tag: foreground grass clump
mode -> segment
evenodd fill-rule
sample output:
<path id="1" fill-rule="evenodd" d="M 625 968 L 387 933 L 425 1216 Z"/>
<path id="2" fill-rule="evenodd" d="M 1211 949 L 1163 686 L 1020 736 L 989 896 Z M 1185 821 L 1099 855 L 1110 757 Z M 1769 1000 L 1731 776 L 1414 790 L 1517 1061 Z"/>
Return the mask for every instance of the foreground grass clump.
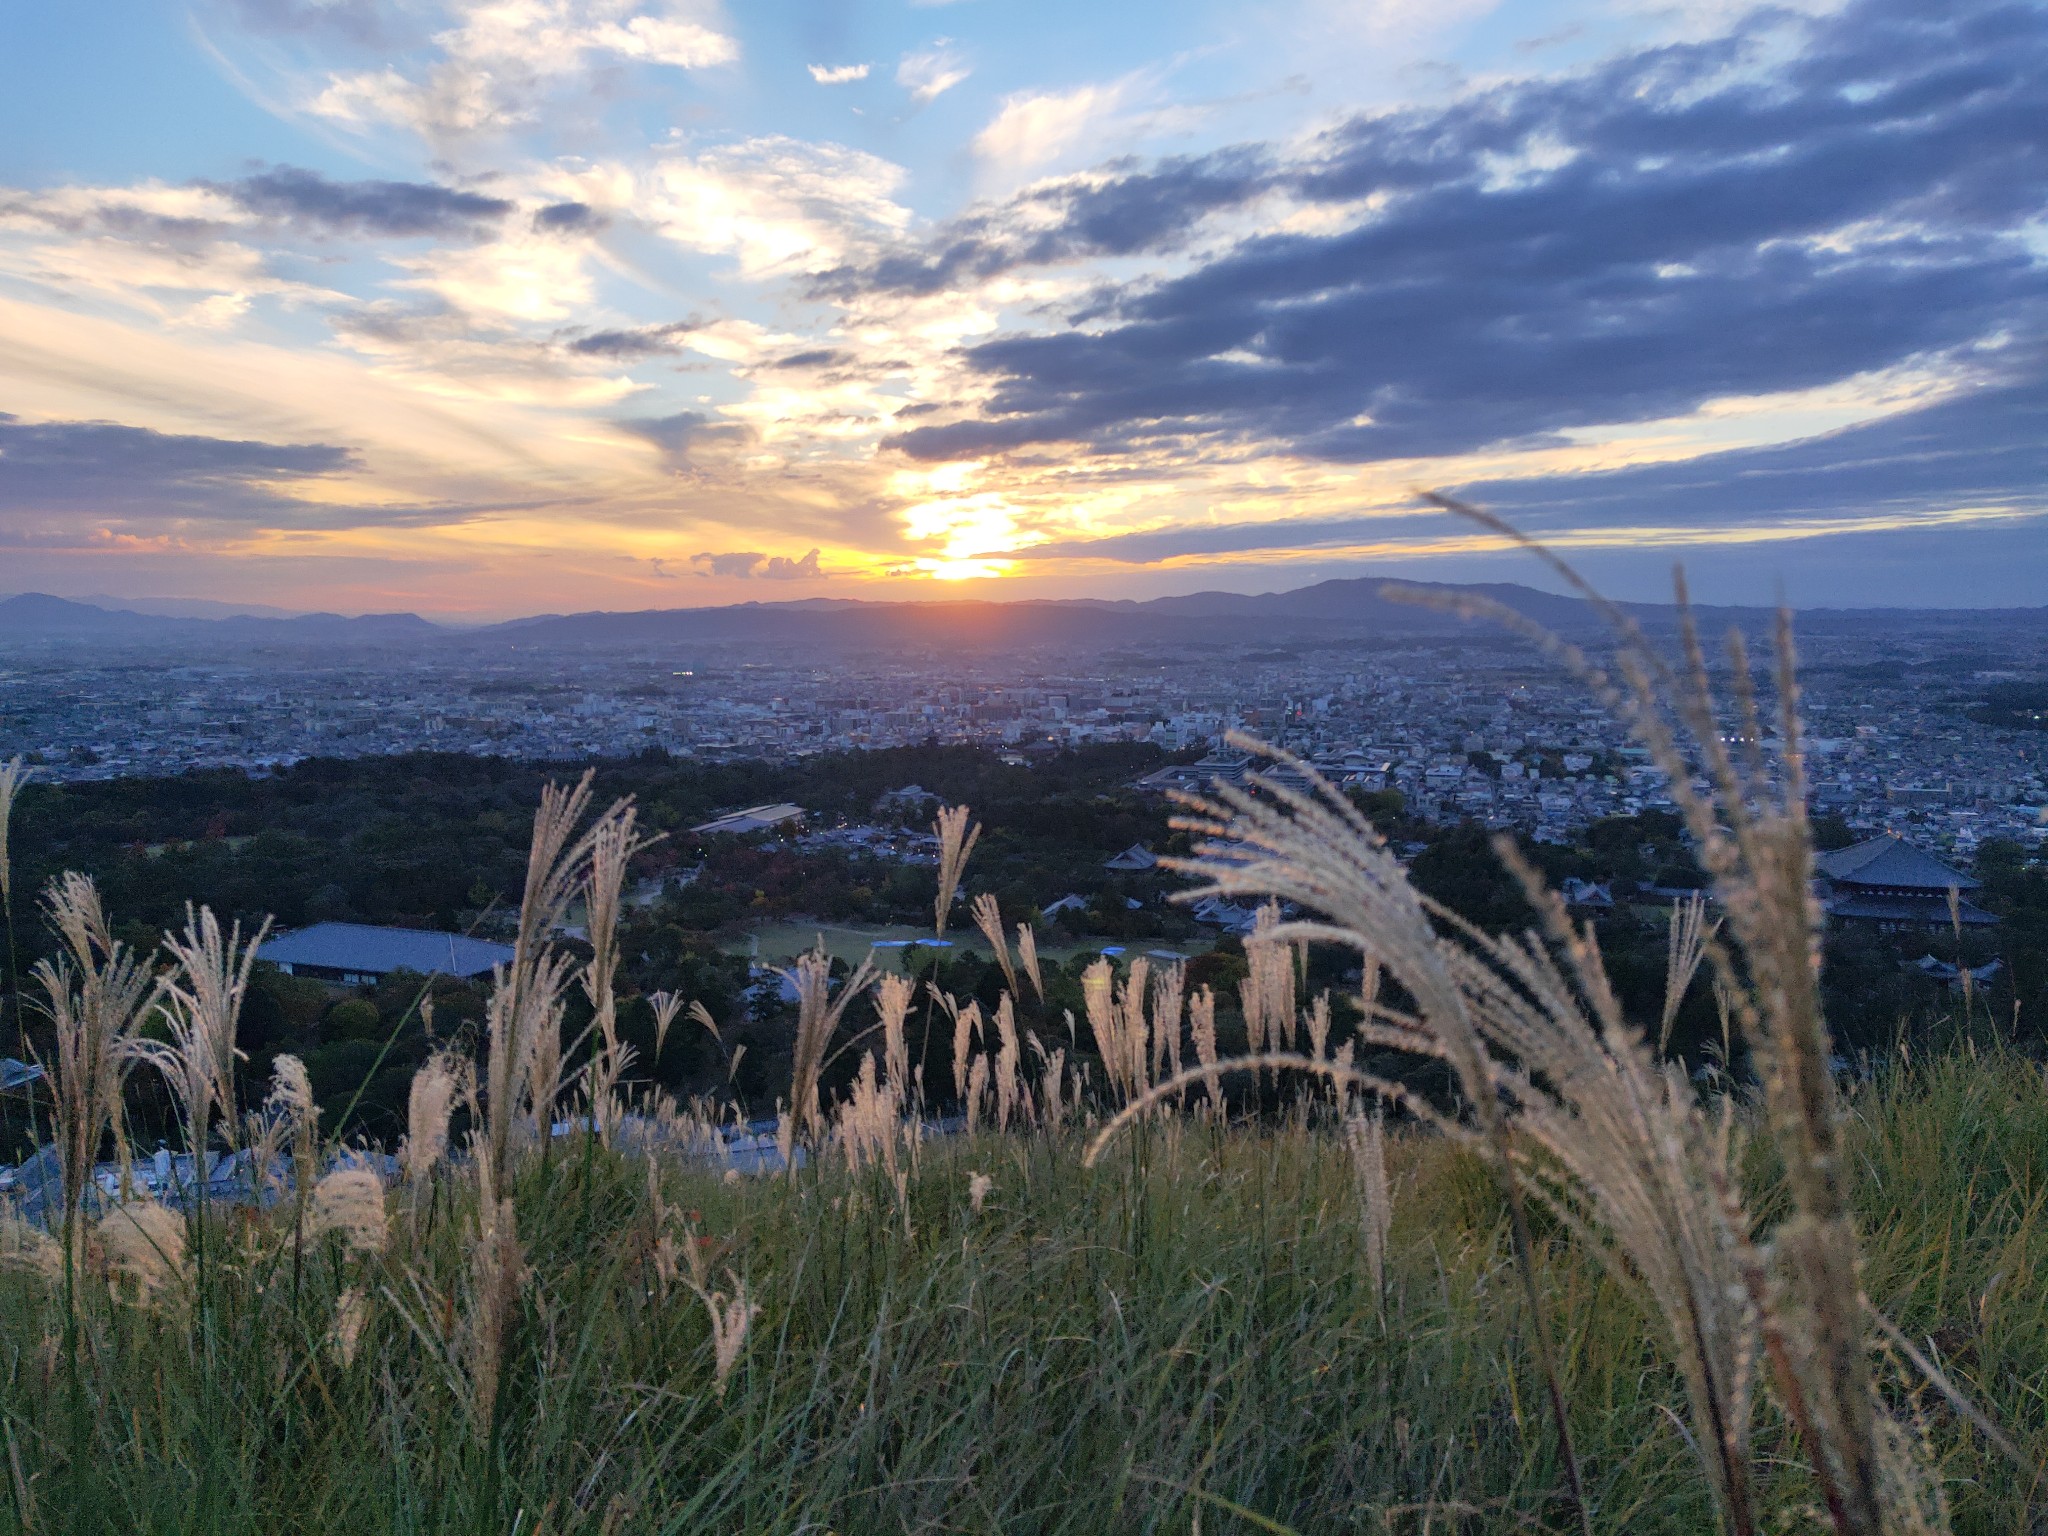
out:
<path id="1" fill-rule="evenodd" d="M 475 1193 L 468 1178 L 395 1200 L 387 1248 L 369 1254 L 330 1234 L 297 1246 L 267 1218 L 210 1217 L 205 1266 L 168 1279 L 147 1307 L 99 1294 L 83 1303 L 74 1398 L 64 1355 L 62 1287 L 23 1273 L 0 1282 L 0 1399 L 12 1525 L 42 1530 L 982 1532 L 1516 1530 L 1564 1523 L 1536 1390 L 1517 1354 L 1513 1264 L 1502 1205 L 1478 1159 L 1432 1138 L 1391 1138 L 1395 1214 L 1383 1295 L 1367 1280 L 1358 1186 L 1337 1136 L 1298 1121 L 1272 1131 L 1150 1124 L 1089 1170 L 1074 1137 L 993 1134 L 927 1149 L 905 1204 L 884 1172 L 825 1166 L 790 1179 L 742 1179 L 670 1164 L 651 1191 L 645 1164 L 578 1139 L 522 1166 L 511 1189 L 530 1272 L 504 1336 L 492 1419 L 481 1423 L 463 1350 Z M 1899 1072 L 1852 1102 L 1871 1295 L 2006 1426 L 2033 1425 L 2048 1372 L 2048 1306 L 2034 1277 L 2048 1269 L 2048 1108 L 2037 1069 L 2019 1060 L 1953 1057 Z M 1681 1431 L 1684 1389 L 1646 1340 L 1646 1315 L 1571 1243 L 1539 1232 L 1539 1267 L 1597 1527 L 1630 1532 L 1711 1530 L 1713 1510 Z M 2031 1489 L 1935 1396 L 1893 1375 L 1894 1405 L 1919 1425 L 1958 1532 L 2025 1531 Z M 1781 1419 L 1758 1425 L 1763 1527 L 1811 1529 L 1816 1493 Z M 721 1390 L 709 1311 L 692 1290 L 691 1248 L 709 1289 L 740 1285 L 758 1308 Z"/>

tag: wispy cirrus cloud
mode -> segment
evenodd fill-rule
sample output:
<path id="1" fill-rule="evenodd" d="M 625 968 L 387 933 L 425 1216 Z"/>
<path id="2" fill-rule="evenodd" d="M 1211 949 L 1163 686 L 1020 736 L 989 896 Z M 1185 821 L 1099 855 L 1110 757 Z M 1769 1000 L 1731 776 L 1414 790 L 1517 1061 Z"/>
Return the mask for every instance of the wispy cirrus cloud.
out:
<path id="1" fill-rule="evenodd" d="M 965 58 L 944 39 L 929 48 L 906 53 L 899 61 L 895 74 L 896 83 L 909 92 L 915 102 L 923 106 L 968 79 L 972 71 Z"/>
<path id="2" fill-rule="evenodd" d="M 314 115 L 351 127 L 400 126 L 436 143 L 504 132 L 534 121 L 549 93 L 578 81 L 593 62 L 609 59 L 692 71 L 733 64 L 740 56 L 734 37 L 673 5 L 644 5 L 632 0 L 472 0 L 457 8 L 456 24 L 433 35 L 422 63 L 331 74 L 304 104 Z"/>

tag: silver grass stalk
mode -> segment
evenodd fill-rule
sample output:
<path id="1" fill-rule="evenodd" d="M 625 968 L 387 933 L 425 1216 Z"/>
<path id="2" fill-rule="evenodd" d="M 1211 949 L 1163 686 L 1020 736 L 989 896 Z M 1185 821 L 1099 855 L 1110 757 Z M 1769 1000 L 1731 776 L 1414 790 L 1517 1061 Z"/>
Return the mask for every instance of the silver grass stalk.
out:
<path id="1" fill-rule="evenodd" d="M 1567 963 L 1562 971 L 1537 938 L 1471 940 L 1477 963 L 1472 981 L 1491 1045 L 1515 1066 L 1507 1080 L 1518 1109 L 1516 1131 L 1547 1155 L 1523 1166 L 1529 1184 L 1623 1284 L 1635 1290 L 1662 1319 L 1688 1396 L 1696 1446 L 1726 1529 L 1747 1534 L 1755 1525 L 1750 1437 L 1752 1376 L 1760 1348 L 1759 1322 L 1745 1292 L 1741 1266 L 1751 1224 L 1736 1195 L 1733 1106 L 1712 1125 L 1679 1069 L 1661 1069 L 1642 1032 L 1624 1019 L 1590 930 L 1573 926 L 1562 902 L 1505 837 L 1496 849 L 1541 916 L 1551 944 Z"/>
<path id="2" fill-rule="evenodd" d="M 728 1270 L 727 1279 L 732 1291 L 710 1290 L 694 1278 L 689 1283 L 706 1309 L 711 1330 L 715 1395 L 722 1400 L 725 1394 L 729 1377 L 741 1354 L 752 1322 L 761 1309 L 749 1300 L 744 1283 Z"/>
<path id="3" fill-rule="evenodd" d="M 0 1270 L 30 1274 L 46 1282 L 61 1280 L 64 1266 L 61 1247 L 43 1228 L 13 1215 L 0 1214 Z"/>
<path id="4" fill-rule="evenodd" d="M 272 1085 L 266 1096 L 262 1138 L 253 1149 L 259 1178 L 267 1178 L 281 1142 L 288 1137 L 291 1147 L 294 1187 L 301 1197 L 309 1186 L 315 1161 L 319 1110 L 315 1104 L 309 1075 L 302 1061 L 294 1055 L 282 1054 L 274 1059 Z"/>
<path id="5" fill-rule="evenodd" d="M 1694 839 L 1734 948 L 1710 940 L 1706 951 L 1761 1072 L 1769 1130 L 1784 1164 L 1793 1210 L 1773 1241 L 1780 1283 L 1757 1300 L 1769 1309 L 1765 1331 L 1785 1343 L 1770 1356 L 1787 1411 L 1811 1431 L 1804 1434 L 1831 1522 L 1841 1536 L 1872 1536 L 1881 1529 L 1879 1417 L 1873 1410 L 1870 1366 L 1861 1315 L 1858 1247 L 1849 1204 L 1838 1095 L 1828 1065 L 1831 1047 L 1819 997 L 1820 911 L 1812 895 L 1813 851 L 1807 815 L 1796 659 L 1788 613 L 1780 612 L 1774 639 L 1780 772 L 1768 769 L 1746 645 L 1737 631 L 1728 640 L 1736 722 L 1731 749 L 1724 705 L 1713 688 L 1682 571 L 1673 577 L 1684 663 L 1670 667 L 1648 643 L 1634 620 L 1606 600 L 1564 561 L 1494 515 L 1439 495 L 1428 498 L 1531 552 L 1601 615 L 1617 637 L 1618 685 L 1577 650 L 1514 612 L 1482 602 L 1466 605 L 1531 638 L 1575 673 L 1636 737 L 1670 781 L 1669 792 Z"/>
<path id="6" fill-rule="evenodd" d="M 413 1077 L 408 1096 L 407 1132 L 400 1148 L 400 1165 L 406 1181 L 415 1187 L 425 1182 L 446 1153 L 452 1116 L 457 1104 L 473 1091 L 473 1069 L 467 1060 L 447 1051 L 436 1051 Z"/>
<path id="7" fill-rule="evenodd" d="M 162 1072 L 177 1098 L 202 1191 L 207 1180 L 203 1162 L 215 1114 L 219 1111 L 228 1144 L 233 1145 L 232 1077 L 239 1012 L 258 947 L 270 928 L 267 920 L 244 949 L 239 922 L 224 936 L 212 910 L 187 908 L 187 924 L 182 935 L 166 934 L 164 944 L 178 967 L 161 987 L 161 1018 L 167 1041 L 137 1040 L 132 1048 L 137 1056 Z"/>
<path id="8" fill-rule="evenodd" d="M 955 895 L 966 864 L 981 831 L 980 824 L 968 825 L 970 812 L 966 805 L 940 809 L 933 829 L 939 843 L 938 886 L 934 907 L 936 936 L 944 937 Z"/>
<path id="9" fill-rule="evenodd" d="M 793 1060 L 789 1135 L 799 1139 L 813 1129 L 820 1111 L 819 1088 L 831 1041 L 847 1008 L 877 976 L 871 960 L 865 958 L 833 996 L 830 983 L 831 956 L 821 946 L 799 957 L 793 970 L 782 972 L 797 988 L 799 1013 Z"/>
<path id="10" fill-rule="evenodd" d="M 1705 919 L 1705 901 L 1696 893 L 1685 900 L 1674 904 L 1670 912 L 1667 939 L 1667 966 L 1658 1047 L 1660 1056 L 1668 1050 L 1670 1036 L 1685 997 L 1705 955 L 1706 943 L 1711 934 Z M 1712 931 L 1719 931 L 1716 923 Z"/>
<path id="11" fill-rule="evenodd" d="M 629 801 L 621 800 L 592 828 L 585 891 L 586 929 L 593 952 L 580 980 L 592 1008 L 592 1025 L 599 1037 L 586 1088 L 593 1125 L 603 1144 L 610 1145 L 624 1112 L 618 1089 L 631 1068 L 632 1049 L 618 1038 L 616 978 L 619 961 L 618 932 L 625 880 L 632 856 L 646 845 L 635 830 L 637 812 Z"/>
<path id="12" fill-rule="evenodd" d="M 1253 934 L 1246 938 L 1244 947 L 1248 968 L 1246 983 L 1240 997 L 1252 1050 L 1292 1051 L 1296 1039 L 1296 997 L 1293 946 L 1284 938 L 1273 937 L 1281 922 L 1277 903 L 1268 903 L 1258 911 Z"/>
<path id="13" fill-rule="evenodd" d="M 1011 957 L 996 898 L 992 894 L 984 893 L 973 898 L 970 910 L 976 925 L 990 946 L 1004 976 L 1007 989 L 1013 994 L 1018 992 L 1017 973 Z"/>
<path id="14" fill-rule="evenodd" d="M 1204 984 L 1190 998 L 1188 1008 L 1191 1036 L 1197 1059 L 1203 1069 L 1203 1082 L 1211 1109 L 1220 1109 L 1222 1104 L 1220 1074 L 1216 1069 L 1219 1057 L 1215 1018 L 1216 1001 L 1213 989 Z"/>
<path id="15" fill-rule="evenodd" d="M 1179 1072 L 1181 1066 L 1183 1001 L 1185 986 L 1185 966 L 1178 964 L 1168 964 L 1161 967 L 1152 980 L 1152 995 L 1150 1061 L 1150 1081 Z"/>
<path id="16" fill-rule="evenodd" d="M 967 1094 L 971 1051 L 974 1040 L 981 1035 L 981 1017 L 978 1004 L 971 1000 L 962 1006 L 949 994 L 940 993 L 934 985 L 933 996 L 952 1020 L 951 1055 L 952 1074 L 955 1093 L 964 1100 Z"/>
<path id="17" fill-rule="evenodd" d="M 654 1015 L 655 1033 L 655 1057 L 657 1061 L 664 1052 L 666 1038 L 676 1018 L 683 1009 L 683 1002 L 678 994 L 668 991 L 659 991 L 648 995 L 648 1002 Z M 715 1040 L 717 1032 L 714 1024 L 711 1030 Z M 704 1017 L 710 1017 L 707 1010 Z"/>
<path id="18" fill-rule="evenodd" d="M 901 1096 L 895 1083 L 878 1074 L 873 1052 L 864 1055 L 849 1097 L 838 1109 L 835 1126 L 835 1139 L 848 1168 L 856 1172 L 871 1166 L 882 1165 L 893 1178 L 897 1171 L 897 1135 L 902 1122 Z"/>
<path id="19" fill-rule="evenodd" d="M 22 756 L 16 755 L 0 765 L 0 902 L 5 902 L 11 910 L 12 892 L 11 855 L 9 837 L 12 813 L 19 791 L 32 774 L 34 769 L 26 767 Z"/>
<path id="20" fill-rule="evenodd" d="M 906 976 L 888 972 L 877 979 L 875 993 L 875 1006 L 884 1044 L 883 1059 L 884 1076 L 906 1103 L 910 1095 L 911 1083 L 906 1026 L 908 1012 L 914 996 L 914 984 Z"/>
<path id="21" fill-rule="evenodd" d="M 977 1131 L 982 1110 L 987 1094 L 989 1071 L 989 1058 L 984 1054 L 974 1058 L 969 1070 L 965 1100 L 966 1130 L 970 1137 Z"/>
<path id="22" fill-rule="evenodd" d="M 1018 942 L 1017 946 L 1020 963 L 1041 1003 L 1045 1001 L 1045 990 L 1037 951 L 1035 930 L 1029 922 L 1020 922 L 1017 926 Z"/>
<path id="23" fill-rule="evenodd" d="M 1393 1215 L 1393 1204 L 1386 1163 L 1383 1115 L 1376 1109 L 1370 1114 L 1353 1114 L 1347 1118 L 1345 1128 L 1346 1143 L 1350 1153 L 1360 1202 L 1362 1235 L 1368 1273 L 1379 1312 L 1384 1316 L 1386 1258 Z"/>
<path id="24" fill-rule="evenodd" d="M 518 1236 L 516 1212 L 511 1198 L 499 1198 L 486 1161 L 479 1159 L 480 1199 L 471 1243 L 466 1301 L 457 1348 L 469 1384 L 473 1427 L 479 1441 L 488 1441 L 495 1425 L 505 1346 L 527 1275 L 524 1252 Z"/>
<path id="25" fill-rule="evenodd" d="M 1332 1025 L 1331 1002 L 1328 991 L 1324 991 L 1316 996 L 1303 1018 L 1310 1045 L 1309 1054 L 1315 1059 L 1320 1060 L 1325 1058 Z"/>
<path id="26" fill-rule="evenodd" d="M 1020 1096 L 1026 1093 L 1021 1077 L 1022 1054 L 1011 995 L 1006 992 L 999 999 L 994 1019 L 999 1049 L 993 1071 L 996 1097 L 996 1124 L 999 1131 L 1008 1132 L 1020 1101 Z"/>
<path id="27" fill-rule="evenodd" d="M 547 784 L 535 816 L 512 961 L 497 971 L 485 1022 L 489 1048 L 485 1074 L 486 1147 L 494 1183 L 503 1188 L 514 1148 L 531 1134 L 546 1135 L 561 1088 L 562 1047 L 560 1034 L 563 997 L 570 978 L 571 963 L 552 947 L 551 938 L 586 879 L 595 843 L 631 815 L 630 802 L 618 801 L 579 837 L 575 833 L 589 806 L 594 772 L 586 772 L 574 787 Z"/>
<path id="28" fill-rule="evenodd" d="M 157 987 L 147 963 L 111 935 L 95 884 L 83 875 L 68 872 L 51 881 L 45 895 L 46 912 L 62 943 L 57 957 L 39 961 L 34 970 L 53 1029 L 55 1051 L 44 1064 L 51 1086 L 63 1203 L 62 1218 L 68 1254 L 76 1255 L 77 1223 L 102 1137 L 110 1128 L 119 1134 L 118 1111 L 136 1029 L 155 1001 Z"/>

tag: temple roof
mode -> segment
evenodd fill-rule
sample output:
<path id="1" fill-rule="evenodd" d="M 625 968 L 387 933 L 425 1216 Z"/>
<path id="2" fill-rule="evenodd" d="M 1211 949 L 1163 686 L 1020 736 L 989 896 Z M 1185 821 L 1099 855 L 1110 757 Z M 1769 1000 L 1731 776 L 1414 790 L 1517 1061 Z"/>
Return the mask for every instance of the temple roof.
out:
<path id="1" fill-rule="evenodd" d="M 1952 887 L 1964 892 L 1978 888 L 1980 882 L 1916 848 L 1888 832 L 1839 850 L 1817 855 L 1817 870 L 1839 886 L 1844 884 L 1943 893 Z"/>

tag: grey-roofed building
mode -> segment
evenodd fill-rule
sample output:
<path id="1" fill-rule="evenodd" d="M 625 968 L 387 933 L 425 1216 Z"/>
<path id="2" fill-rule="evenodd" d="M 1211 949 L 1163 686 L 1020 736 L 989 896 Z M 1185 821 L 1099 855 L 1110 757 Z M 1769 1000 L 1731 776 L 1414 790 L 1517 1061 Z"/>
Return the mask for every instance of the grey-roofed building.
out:
<path id="1" fill-rule="evenodd" d="M 803 808 L 790 802 L 755 806 L 723 815 L 691 828 L 692 832 L 701 835 L 745 835 L 803 822 L 806 814 Z"/>
<path id="2" fill-rule="evenodd" d="M 1947 927 L 1957 920 L 1967 927 L 1997 923 L 1997 918 L 1961 898 L 1980 882 L 1887 832 L 1850 846 L 1816 856 L 1816 868 L 1823 884 L 1827 914 L 1840 920 L 1873 922 L 1885 927 Z"/>
<path id="3" fill-rule="evenodd" d="M 1114 871 L 1148 871 L 1157 867 L 1159 861 L 1156 855 L 1142 843 L 1136 843 L 1104 862 L 1104 868 Z"/>
<path id="4" fill-rule="evenodd" d="M 487 974 L 497 965 L 510 963 L 515 952 L 511 946 L 449 933 L 340 922 L 322 922 L 266 942 L 259 956 L 285 973 L 349 985 L 371 984 L 399 970 L 464 979 Z"/>

